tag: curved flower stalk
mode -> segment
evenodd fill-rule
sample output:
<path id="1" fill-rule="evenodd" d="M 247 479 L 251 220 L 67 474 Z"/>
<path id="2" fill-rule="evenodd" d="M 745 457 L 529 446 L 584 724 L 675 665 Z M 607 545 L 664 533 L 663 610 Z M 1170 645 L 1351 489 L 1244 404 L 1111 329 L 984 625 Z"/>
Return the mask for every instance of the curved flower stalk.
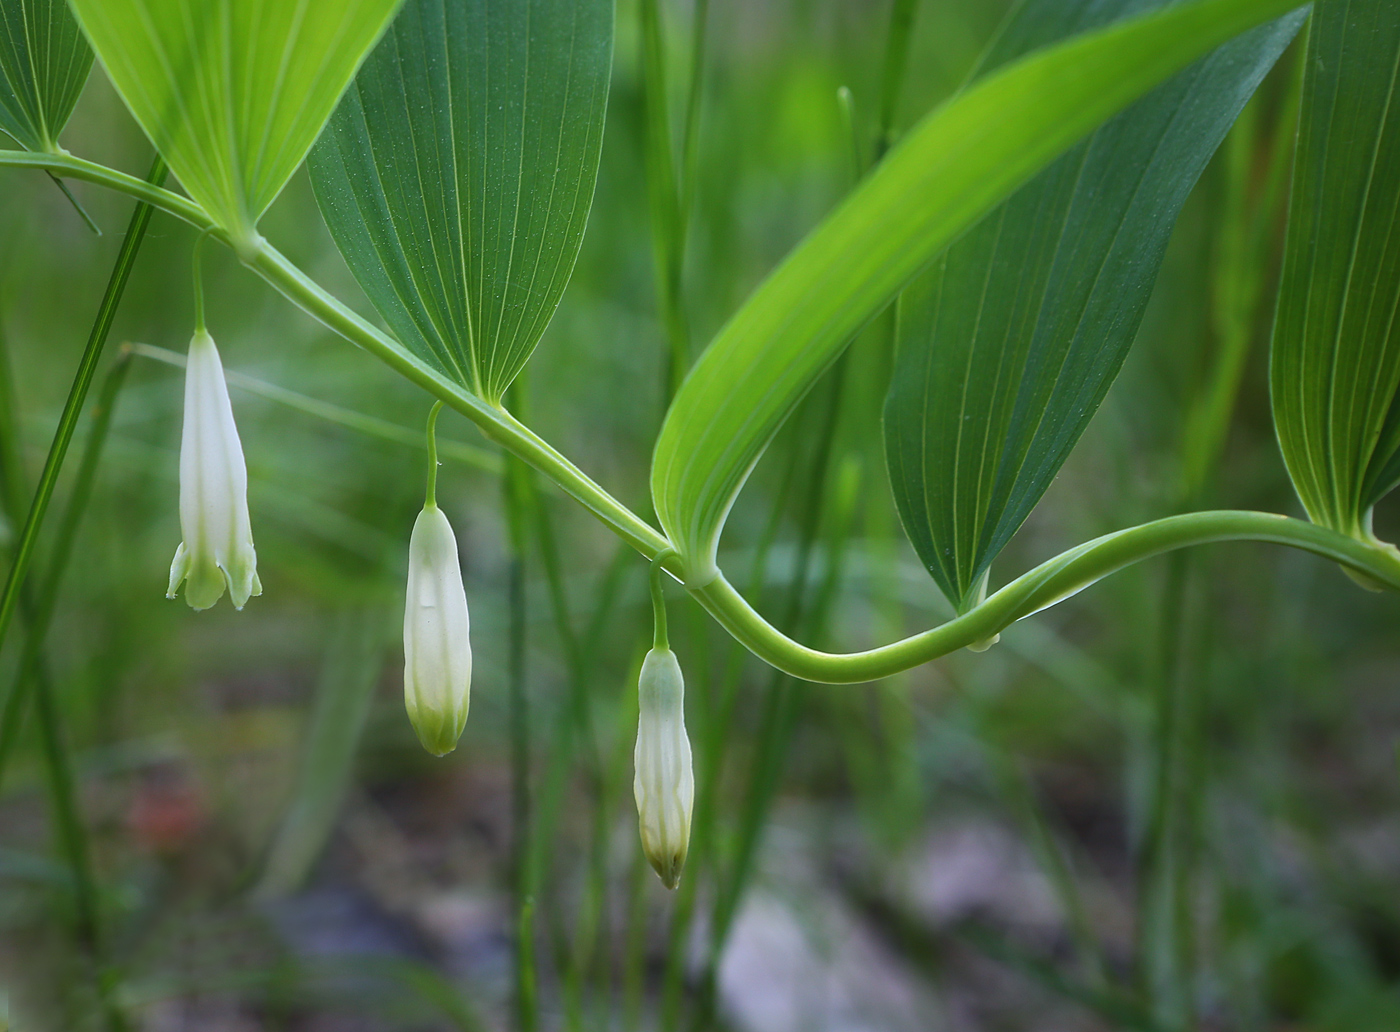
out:
<path id="1" fill-rule="evenodd" d="M 652 565 L 652 590 L 656 624 L 654 646 L 645 657 L 639 677 L 639 722 L 634 757 L 634 794 L 639 816 L 639 830 L 645 855 L 667 888 L 676 889 L 687 857 L 694 797 L 692 753 L 684 722 L 684 682 L 678 660 L 668 646 L 664 605 L 661 595 L 660 562 L 664 554 Z"/>
<path id="2" fill-rule="evenodd" d="M 411 535 L 404 623 L 404 689 L 406 710 L 423 747 L 434 756 L 444 756 L 455 748 L 468 716 L 472 658 L 469 636 L 469 616 L 455 536 L 450 524 L 435 502 L 437 456 L 434 425 L 443 403 L 435 403 L 428 420 L 429 472 L 426 502 L 416 521 Z"/>
<path id="3" fill-rule="evenodd" d="M 261 594 L 247 505 L 247 480 L 246 467 L 218 351 L 201 320 L 190 344 L 186 375 L 180 467 L 180 514 L 183 539 L 172 562 L 167 597 L 174 598 L 183 581 L 186 601 L 195 611 L 210 608 L 222 597 L 226 587 L 236 608 L 241 610 L 250 596 Z"/>

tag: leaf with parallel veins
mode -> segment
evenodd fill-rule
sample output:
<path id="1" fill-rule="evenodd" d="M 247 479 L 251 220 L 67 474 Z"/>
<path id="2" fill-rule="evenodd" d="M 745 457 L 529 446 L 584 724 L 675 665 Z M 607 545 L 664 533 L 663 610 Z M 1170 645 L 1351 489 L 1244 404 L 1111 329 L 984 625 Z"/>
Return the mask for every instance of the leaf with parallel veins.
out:
<path id="1" fill-rule="evenodd" d="M 361 286 L 397 337 L 411 350 L 487 400 L 496 403 L 528 359 L 557 306 L 578 254 L 597 176 L 612 56 L 611 0 L 517 0 L 511 3 L 411 0 L 348 91 L 310 162 L 316 196 L 333 237 Z"/>
<path id="2" fill-rule="evenodd" d="M 1042 496 L 1101 403 L 1134 339 L 1178 214 L 1190 191 L 1242 108 L 1302 24 L 1304 13 L 1296 12 L 1226 43 L 1126 109 L 1028 183 L 941 256 L 902 296 L 899 307 L 897 357 L 885 411 L 886 453 L 896 503 L 912 543 L 941 590 L 961 609 L 975 602 L 990 564 Z M 983 62 L 983 74 L 1034 49 L 1156 6 L 1152 0 L 1033 0 L 1018 7 Z"/>

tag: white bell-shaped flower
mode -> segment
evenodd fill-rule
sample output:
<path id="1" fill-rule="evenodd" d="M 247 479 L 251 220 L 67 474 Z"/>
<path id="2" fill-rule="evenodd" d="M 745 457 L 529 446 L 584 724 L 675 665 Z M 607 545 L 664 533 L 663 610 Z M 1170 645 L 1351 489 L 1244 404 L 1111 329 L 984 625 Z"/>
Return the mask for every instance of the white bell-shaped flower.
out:
<path id="1" fill-rule="evenodd" d="M 190 341 L 186 374 L 180 468 L 180 514 L 183 539 L 173 560 L 167 596 L 173 599 L 183 581 L 187 603 L 197 611 L 213 606 L 227 589 L 236 608 L 241 609 L 250 596 L 261 594 L 247 504 L 247 472 L 219 355 L 213 339 L 201 328 Z"/>
<path id="2" fill-rule="evenodd" d="M 684 724 L 684 682 L 676 655 L 668 648 L 652 648 L 645 657 L 639 679 L 639 722 L 634 757 L 634 791 L 643 851 L 667 888 L 674 889 L 679 881 L 688 851 L 694 796 L 691 747 Z"/>
<path id="3" fill-rule="evenodd" d="M 425 750 L 438 757 L 454 750 L 468 716 L 472 658 L 469 636 L 469 617 L 455 536 L 446 515 L 430 501 L 418 516 L 411 535 L 404 626 L 405 673 L 404 678 L 405 705 L 411 721 Z"/>

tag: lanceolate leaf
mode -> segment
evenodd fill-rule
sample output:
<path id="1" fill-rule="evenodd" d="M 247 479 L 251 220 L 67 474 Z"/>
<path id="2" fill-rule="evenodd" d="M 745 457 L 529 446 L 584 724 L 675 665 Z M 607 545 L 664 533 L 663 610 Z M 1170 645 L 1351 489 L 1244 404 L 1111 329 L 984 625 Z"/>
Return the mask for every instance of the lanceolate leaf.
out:
<path id="1" fill-rule="evenodd" d="M 361 62 L 394 13 L 400 0 L 72 0 L 72 6 L 118 92 L 186 189 L 245 254 L 257 246 L 256 223 L 302 161 Z"/>
<path id="2" fill-rule="evenodd" d="M 721 527 L 737 492 L 774 433 L 855 332 L 882 309 L 909 280 L 960 233 L 1084 135 L 1143 94 L 1226 40 L 1295 6 L 1292 0 L 1199 0 L 1086 35 L 1028 57 L 986 78 L 924 118 L 886 158 L 879 168 L 794 250 L 735 314 L 693 368 L 666 417 L 653 460 L 652 495 L 660 521 L 683 558 L 691 585 L 705 584 L 716 575 L 715 552 Z"/>
<path id="3" fill-rule="evenodd" d="M 1311 519 L 1364 540 L 1370 537 L 1370 507 L 1400 480 L 1400 416 L 1394 403 L 1400 379 L 1400 82 L 1400 6 L 1392 0 L 1324 0 L 1314 5 L 1285 255 L 1271 355 L 1271 390 L 1276 428 L 1288 471 Z"/>
<path id="4" fill-rule="evenodd" d="M 58 150 L 57 140 L 83 88 L 91 66 L 92 54 L 64 0 L 0 0 L 0 130 L 14 138 L 25 150 L 53 152 Z"/>
<path id="5" fill-rule="evenodd" d="M 310 166 L 320 208 L 344 257 L 372 302 L 404 345 L 486 399 L 495 403 L 530 356 L 557 305 L 577 256 L 592 199 L 600 152 L 612 53 L 612 0 L 411 0 L 363 68 L 313 153 Z"/>
<path id="6" fill-rule="evenodd" d="M 1243 105 L 1303 23 L 1301 11 L 1232 40 L 1148 94 L 1060 158 L 943 254 L 900 298 L 897 359 L 884 415 L 887 457 L 897 507 L 916 550 L 941 589 L 960 608 L 973 603 L 989 565 L 1041 497 L 1097 409 L 1134 340 L 1176 218 L 1188 194 Z M 1161 4 L 1158 0 L 1031 0 L 1018 8 L 983 63 L 988 71 L 1043 45 Z"/>

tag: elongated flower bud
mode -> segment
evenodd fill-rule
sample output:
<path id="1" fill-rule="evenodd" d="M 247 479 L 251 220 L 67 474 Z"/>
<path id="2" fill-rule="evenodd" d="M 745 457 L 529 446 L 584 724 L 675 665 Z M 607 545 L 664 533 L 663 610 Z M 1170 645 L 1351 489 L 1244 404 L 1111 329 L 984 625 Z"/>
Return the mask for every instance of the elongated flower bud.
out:
<path id="1" fill-rule="evenodd" d="M 455 537 L 447 517 L 430 501 L 417 518 L 411 535 L 404 626 L 405 673 L 404 684 L 406 710 L 424 748 L 435 756 L 445 755 L 455 748 L 468 716 L 472 655 L 469 640 L 469 617 Z"/>
<path id="2" fill-rule="evenodd" d="M 241 609 L 250 596 L 261 594 L 248 512 L 246 467 L 218 351 L 208 333 L 199 329 L 190 342 L 186 374 L 180 468 L 180 517 L 183 538 L 172 564 L 167 596 L 173 599 L 183 581 L 187 603 L 196 611 L 212 607 L 227 589 L 236 608 Z"/>
<path id="3" fill-rule="evenodd" d="M 652 648 L 645 657 L 639 679 L 639 719 L 635 755 L 634 794 L 639 816 L 640 834 L 645 855 L 667 888 L 676 888 L 688 851 L 694 793 L 691 749 L 684 723 L 684 688 L 682 672 L 674 653 L 667 648 Z"/>

